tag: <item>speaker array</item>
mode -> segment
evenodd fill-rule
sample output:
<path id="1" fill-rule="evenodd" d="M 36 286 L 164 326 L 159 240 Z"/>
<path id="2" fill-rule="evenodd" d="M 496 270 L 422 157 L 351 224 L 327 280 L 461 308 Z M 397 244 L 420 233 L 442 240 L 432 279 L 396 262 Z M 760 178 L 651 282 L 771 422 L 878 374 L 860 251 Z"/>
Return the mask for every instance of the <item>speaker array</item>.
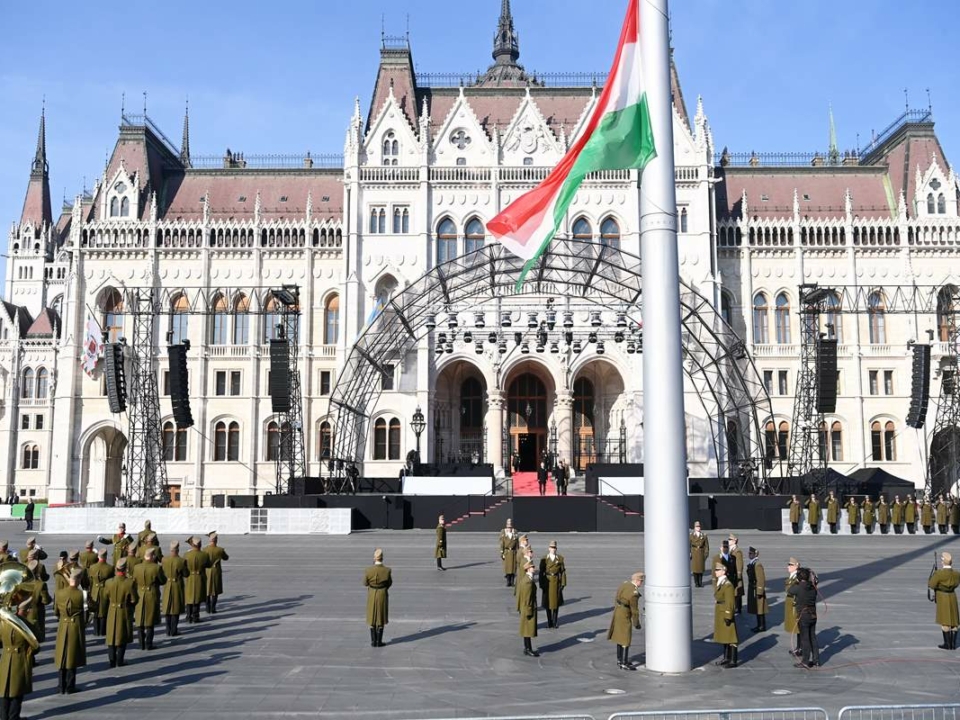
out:
<path id="1" fill-rule="evenodd" d="M 126 402 L 127 396 L 126 392 L 123 350 L 123 345 L 116 343 L 106 344 L 104 359 L 105 379 L 109 410 L 113 413 L 121 413 L 126 412 Z"/>
<path id="2" fill-rule="evenodd" d="M 832 413 L 836 411 L 838 377 L 837 366 L 837 341 L 833 339 L 820 339 L 817 348 L 817 362 L 818 384 L 817 409 L 818 413 Z"/>
<path id="3" fill-rule="evenodd" d="M 930 386 L 931 348 L 930 344 L 913 344 L 912 349 L 913 356 L 912 363 L 912 388 L 910 405 L 906 421 L 906 426 L 914 428 L 923 428 L 925 421 L 929 402 Z"/>
<path id="4" fill-rule="evenodd" d="M 270 368 L 269 393 L 271 398 L 272 412 L 277 413 L 291 411 L 290 383 L 289 341 L 285 339 L 270 340 Z"/>
<path id="5" fill-rule="evenodd" d="M 192 427 L 194 423 L 190 407 L 187 356 L 188 345 L 184 344 L 168 345 L 169 381 L 169 387 L 174 419 L 178 428 L 182 429 Z"/>

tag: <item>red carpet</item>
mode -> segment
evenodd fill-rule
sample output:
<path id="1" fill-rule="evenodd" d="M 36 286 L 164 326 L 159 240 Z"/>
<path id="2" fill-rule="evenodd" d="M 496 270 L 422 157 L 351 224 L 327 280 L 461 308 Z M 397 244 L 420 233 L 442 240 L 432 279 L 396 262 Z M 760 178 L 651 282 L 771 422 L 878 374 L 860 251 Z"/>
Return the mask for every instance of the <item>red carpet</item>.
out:
<path id="1" fill-rule="evenodd" d="M 513 475 L 513 492 L 514 496 L 539 496 L 539 486 L 537 480 L 537 472 L 515 472 Z"/>

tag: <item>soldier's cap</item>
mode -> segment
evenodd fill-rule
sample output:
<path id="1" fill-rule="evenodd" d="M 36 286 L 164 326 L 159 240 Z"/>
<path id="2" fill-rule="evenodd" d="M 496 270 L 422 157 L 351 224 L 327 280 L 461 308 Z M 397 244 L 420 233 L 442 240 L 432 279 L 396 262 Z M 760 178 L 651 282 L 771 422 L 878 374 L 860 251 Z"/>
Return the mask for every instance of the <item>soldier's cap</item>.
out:
<path id="1" fill-rule="evenodd" d="M 548 547 L 556 549 L 558 546 L 557 541 L 553 540 L 554 541 L 551 541 Z"/>
<path id="2" fill-rule="evenodd" d="M 377 548 L 374 552 L 374 560 L 375 562 L 383 560 L 384 556 L 383 550 L 379 548 Z"/>
<path id="3" fill-rule="evenodd" d="M 757 550 L 752 546 L 750 546 L 748 552 L 752 554 L 759 554 Z"/>
<path id="4" fill-rule="evenodd" d="M 152 528 L 152 524 L 150 520 L 148 518 L 144 523 L 144 528 L 146 529 L 150 529 Z"/>
<path id="5" fill-rule="evenodd" d="M 519 539 L 522 540 L 528 540 L 528 535 L 524 534 L 522 534 Z"/>
<path id="6" fill-rule="evenodd" d="M 513 520 L 508 518 L 506 521 L 506 527 L 511 527 L 513 526 L 512 521 Z"/>
<path id="7" fill-rule="evenodd" d="M 725 565 L 721 563 L 717 563 L 715 566 L 714 570 L 722 570 L 726 571 L 726 569 L 727 569 Z"/>
<path id="8" fill-rule="evenodd" d="M 106 547 L 97 551 L 97 553 L 100 558 L 105 558 L 107 554 L 107 552 Z"/>
<path id="9" fill-rule="evenodd" d="M 120 572 L 124 572 L 127 566 L 127 562 L 126 558 L 120 558 L 117 562 L 115 567 L 116 571 Z"/>
<path id="10" fill-rule="evenodd" d="M 535 567 L 535 566 L 532 562 L 528 562 L 523 566 L 523 570 L 525 571 L 536 568 Z"/>
<path id="11" fill-rule="evenodd" d="M 194 536 L 191 536 L 185 540 L 186 544 L 190 545 L 195 547 L 199 545 L 199 539 Z"/>
<path id="12" fill-rule="evenodd" d="M 738 540 L 737 536 L 731 533 L 728 538 L 730 542 L 737 542 Z"/>
<path id="13" fill-rule="evenodd" d="M 635 583 L 639 581 L 643 581 L 645 578 L 645 574 L 640 571 L 631 574 L 631 582 Z"/>
<path id="14" fill-rule="evenodd" d="M 70 580 L 78 583 L 83 574 L 83 570 L 79 568 L 74 568 L 70 574 Z"/>
<path id="15" fill-rule="evenodd" d="M 79 554 L 80 554 L 78 550 L 74 550 L 69 553 L 68 559 L 72 562 L 75 562 L 79 560 Z"/>
<path id="16" fill-rule="evenodd" d="M 85 549 L 90 550 L 92 550 L 94 546 L 94 542 L 92 541 L 86 541 L 85 545 Z"/>
<path id="17" fill-rule="evenodd" d="M 31 547 L 36 544 L 36 538 L 34 537 L 28 537 L 26 541 L 26 545 L 27 547 Z"/>
<path id="18" fill-rule="evenodd" d="M 796 558 L 792 557 L 788 560 L 787 564 L 788 566 L 792 565 L 793 566 L 798 566 L 801 564 L 800 563 Z"/>
<path id="19" fill-rule="evenodd" d="M 148 547 L 144 554 L 144 559 L 151 560 L 155 558 L 155 554 L 156 550 L 152 547 Z"/>
<path id="20" fill-rule="evenodd" d="M 952 565 L 952 555 L 950 552 L 944 551 L 941 555 L 942 560 L 945 565 Z"/>
<path id="21" fill-rule="evenodd" d="M 211 531 L 207 536 L 211 541 L 219 539 L 218 538 L 218 533 L 215 531 Z"/>
<path id="22" fill-rule="evenodd" d="M 180 546 L 179 542 L 175 541 L 172 541 L 169 546 L 170 552 L 178 552 Z"/>
<path id="23" fill-rule="evenodd" d="M 721 546 L 724 547 L 729 547 L 729 542 L 728 540 L 724 540 L 721 542 Z"/>
<path id="24" fill-rule="evenodd" d="M 152 533 L 150 533 L 144 537 L 144 541 L 148 543 L 152 543 L 156 541 L 157 537 L 156 533 L 150 532 Z"/>
<path id="25" fill-rule="evenodd" d="M 122 528 L 125 529 L 126 527 L 125 523 L 122 522 L 118 524 L 118 528 Z"/>
<path id="26" fill-rule="evenodd" d="M 68 552 L 62 549 L 59 553 L 58 557 L 62 560 L 66 559 L 68 556 Z"/>

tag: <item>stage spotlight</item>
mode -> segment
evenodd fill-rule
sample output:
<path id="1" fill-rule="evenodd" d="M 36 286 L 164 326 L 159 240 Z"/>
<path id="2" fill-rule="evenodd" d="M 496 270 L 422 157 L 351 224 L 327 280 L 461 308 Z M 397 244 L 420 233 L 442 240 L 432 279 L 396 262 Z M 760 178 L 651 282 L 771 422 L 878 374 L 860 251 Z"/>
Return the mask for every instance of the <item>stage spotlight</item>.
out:
<path id="1" fill-rule="evenodd" d="M 479 311 L 474 313 L 475 321 L 475 327 L 479 329 L 485 328 L 485 312 Z"/>
<path id="2" fill-rule="evenodd" d="M 575 340 L 572 345 L 572 349 L 575 354 L 580 354 L 582 350 L 581 344 L 580 340 Z"/>
<path id="3" fill-rule="evenodd" d="M 439 356 L 443 354 L 444 354 L 444 345 L 439 343 L 438 342 L 435 349 L 435 353 Z"/>
<path id="4" fill-rule="evenodd" d="M 456 314 L 449 314 L 448 321 L 448 328 L 451 330 L 455 330 L 458 326 L 458 319 Z"/>
<path id="5" fill-rule="evenodd" d="M 429 331 L 435 330 L 436 326 L 436 322 L 435 315 L 431 314 L 426 316 L 426 321 L 425 325 Z"/>
<path id="6" fill-rule="evenodd" d="M 507 353 L 507 349 L 506 342 L 502 340 L 499 343 L 498 348 L 499 354 L 503 355 Z"/>
<path id="7" fill-rule="evenodd" d="M 554 330 L 556 323 L 557 315 L 555 310 L 549 309 L 546 314 L 546 320 L 547 326 L 550 331 Z"/>
<path id="8" fill-rule="evenodd" d="M 616 326 L 619 328 L 626 328 L 627 326 L 626 314 L 620 311 L 617 315 Z"/>
<path id="9" fill-rule="evenodd" d="M 624 342 L 625 336 L 623 332 L 621 331 L 617 331 L 614 336 L 614 340 L 616 343 L 620 343 Z"/>
<path id="10" fill-rule="evenodd" d="M 560 350 L 559 349 L 559 344 L 556 342 L 552 342 L 550 350 L 551 354 L 559 354 Z"/>
<path id="11" fill-rule="evenodd" d="M 520 345 L 522 341 L 523 338 L 523 334 L 519 332 L 515 332 L 514 335 L 515 344 Z"/>
<path id="12" fill-rule="evenodd" d="M 566 329 L 572 329 L 574 325 L 573 316 L 573 311 L 563 311 L 563 327 Z"/>
<path id="13" fill-rule="evenodd" d="M 539 324 L 538 316 L 537 312 L 528 312 L 528 318 L 527 325 L 529 329 L 536 329 Z"/>
<path id="14" fill-rule="evenodd" d="M 545 346 L 537 343 L 536 348 L 536 352 L 539 353 L 544 353 L 545 351 Z"/>
<path id="15" fill-rule="evenodd" d="M 502 312 L 501 315 L 501 323 L 500 323 L 502 327 L 508 327 L 512 326 L 512 318 L 510 312 Z"/>
<path id="16" fill-rule="evenodd" d="M 481 355 L 482 355 L 484 351 L 482 343 L 478 342 L 475 346 L 475 350 L 476 354 Z"/>
<path id="17" fill-rule="evenodd" d="M 521 354 L 529 354 L 530 350 L 529 351 L 529 346 L 526 342 L 521 345 Z"/>
<path id="18" fill-rule="evenodd" d="M 454 347 L 452 343 L 453 342 L 448 342 L 446 346 L 446 353 L 451 355 L 454 351 Z"/>
<path id="19" fill-rule="evenodd" d="M 497 335 L 495 332 L 491 332 L 488 336 L 488 342 L 491 344 L 495 344 L 497 341 Z"/>
<path id="20" fill-rule="evenodd" d="M 437 342 L 442 345 L 446 343 L 446 337 L 447 339 L 446 333 L 442 332 L 440 332 L 437 337 Z"/>
<path id="21" fill-rule="evenodd" d="M 598 339 L 597 333 L 595 332 L 591 332 L 588 337 L 588 342 L 592 344 L 593 344 L 597 343 Z"/>
<path id="22" fill-rule="evenodd" d="M 626 348 L 626 352 L 629 354 L 635 354 L 636 350 L 636 346 L 635 342 L 631 340 L 627 343 Z"/>
<path id="23" fill-rule="evenodd" d="M 598 311 L 590 311 L 590 322 L 592 326 L 597 327 L 601 327 L 602 323 L 601 317 L 601 313 Z"/>
<path id="24" fill-rule="evenodd" d="M 565 332 L 564 335 L 564 339 L 566 344 L 569 345 L 573 342 L 573 333 L 571 332 Z"/>
<path id="25" fill-rule="evenodd" d="M 469 344 L 473 342 L 473 337 L 471 332 L 470 331 L 466 331 L 463 336 L 463 342 Z"/>
<path id="26" fill-rule="evenodd" d="M 605 352 L 605 348 L 604 341 L 601 340 L 597 342 L 596 353 L 599 355 L 603 355 Z"/>

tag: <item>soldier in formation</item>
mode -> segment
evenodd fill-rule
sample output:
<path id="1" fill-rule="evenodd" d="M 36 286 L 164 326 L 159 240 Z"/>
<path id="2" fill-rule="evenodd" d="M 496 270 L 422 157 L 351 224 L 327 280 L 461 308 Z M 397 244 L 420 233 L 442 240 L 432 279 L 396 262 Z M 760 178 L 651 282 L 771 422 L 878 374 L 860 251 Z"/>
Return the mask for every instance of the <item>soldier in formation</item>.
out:
<path id="1" fill-rule="evenodd" d="M 636 667 L 629 659 L 629 649 L 632 643 L 632 631 L 641 629 L 641 617 L 639 609 L 640 589 L 644 581 L 644 572 L 634 572 L 630 579 L 622 583 L 616 592 L 614 608 L 608 632 L 607 639 L 617 644 L 617 660 L 619 669 L 627 671 L 635 671 Z"/>
<path id="2" fill-rule="evenodd" d="M 793 534 L 798 534 L 801 532 L 801 528 L 803 521 L 802 507 L 797 495 L 793 495 L 788 504 L 789 512 L 789 518 L 791 525 Z"/>
<path id="3" fill-rule="evenodd" d="M 209 564 L 209 557 L 201 549 L 198 537 L 192 536 L 186 542 L 191 548 L 184 557 L 188 573 L 184 587 L 187 623 L 194 624 L 200 622 L 200 603 L 206 600 L 206 571 Z"/>
<path id="4" fill-rule="evenodd" d="M 170 554 L 162 560 L 161 566 L 164 575 L 167 579 L 167 586 L 161 600 L 161 613 L 164 618 L 166 632 L 169 637 L 175 637 L 179 635 L 178 627 L 180 616 L 185 610 L 185 582 L 190 574 L 185 561 L 179 554 L 179 542 L 172 542 L 169 547 Z"/>
<path id="5" fill-rule="evenodd" d="M 223 594 L 223 580 L 222 563 L 229 560 L 227 552 L 219 545 L 218 534 L 211 531 L 208 535 L 208 545 L 204 551 L 208 558 L 209 562 L 206 572 L 206 607 L 208 614 L 217 614 L 217 603 L 219 596 Z"/>
<path id="6" fill-rule="evenodd" d="M 917 516 L 917 505 L 914 499 L 913 495 L 908 495 L 904 510 L 904 519 L 909 534 L 915 534 L 916 530 Z"/>
<path id="7" fill-rule="evenodd" d="M 817 494 L 811 494 L 809 499 L 806 503 L 808 523 L 811 529 L 811 534 L 819 534 L 821 519 L 821 512 L 820 503 L 816 495 Z"/>
<path id="8" fill-rule="evenodd" d="M 120 558 L 114 566 L 114 576 L 107 581 L 101 596 L 101 612 L 105 618 L 105 636 L 110 668 L 125 666 L 126 645 L 132 640 L 132 611 L 138 600 L 137 590 L 134 580 L 127 576 L 127 558 Z"/>
<path id="9" fill-rule="evenodd" d="M 114 566 L 107 563 L 106 558 L 107 549 L 101 549 L 97 552 L 98 562 L 89 568 L 88 575 L 90 582 L 89 600 L 94 620 L 94 636 L 103 636 L 105 632 L 106 614 L 100 602 L 107 581 L 114 576 Z"/>
<path id="10" fill-rule="evenodd" d="M 749 558 L 747 567 L 748 589 L 748 613 L 755 615 L 757 620 L 752 632 L 759 632 L 766 631 L 766 616 L 768 609 L 765 587 L 765 569 L 759 560 L 760 554 L 756 548 L 750 547 L 748 553 Z"/>
<path id="11" fill-rule="evenodd" d="M 900 495 L 895 495 L 894 501 L 891 506 L 891 519 L 894 529 L 895 534 L 899 535 L 903 533 L 904 522 L 905 518 L 905 505 L 900 499 Z"/>
<path id="12" fill-rule="evenodd" d="M 702 532 L 700 522 L 696 521 L 690 537 L 690 550 L 691 572 L 694 579 L 695 587 L 699 588 L 703 588 L 703 575 L 705 571 L 705 566 L 709 559 L 710 554 L 709 541 L 707 536 Z"/>
<path id="13" fill-rule="evenodd" d="M 850 527 L 851 534 L 859 534 L 860 517 L 860 507 L 857 503 L 855 498 L 851 496 L 848 500 L 846 506 L 848 523 Z"/>
<path id="14" fill-rule="evenodd" d="M 829 526 L 831 534 L 837 534 L 840 515 L 840 505 L 838 500 L 835 495 L 834 491 L 830 491 L 827 503 L 827 522 Z"/>
<path id="15" fill-rule="evenodd" d="M 886 500 L 885 496 L 881 494 L 876 509 L 877 521 L 882 535 L 888 535 L 890 519 L 890 507 Z"/>
<path id="16" fill-rule="evenodd" d="M 742 605 L 744 593 L 744 559 L 742 551 L 738 546 L 738 539 L 736 535 L 730 533 L 729 540 L 730 555 L 734 559 L 735 567 L 735 577 L 728 578 L 735 589 L 735 606 L 737 615 L 742 614 Z"/>
<path id="17" fill-rule="evenodd" d="M 378 548 L 374 552 L 374 564 L 366 569 L 364 577 L 364 585 L 367 589 L 366 619 L 370 630 L 371 647 L 384 647 L 383 636 L 384 629 L 389 619 L 389 589 L 392 585 L 392 570 L 383 564 L 384 554 L 382 549 Z"/>
<path id="18" fill-rule="evenodd" d="M 86 664 L 86 651 L 83 594 L 79 587 L 83 572 L 80 567 L 71 568 L 67 587 L 58 590 L 54 598 L 55 615 L 59 620 L 54 657 L 54 663 L 59 672 L 58 690 L 62 694 L 71 694 L 76 692 L 76 670 Z"/>
<path id="19" fill-rule="evenodd" d="M 792 557 L 788 560 L 787 567 L 788 575 L 785 582 L 784 613 L 784 628 L 790 638 L 790 653 L 796 657 L 799 652 L 799 628 L 795 608 L 795 601 L 794 596 L 790 593 L 790 589 L 799 582 L 797 578 L 797 572 L 800 566 L 799 562 L 796 558 Z"/>
<path id="20" fill-rule="evenodd" d="M 441 571 L 445 570 L 441 561 L 447 557 L 447 531 L 443 514 L 438 517 L 438 524 L 436 530 L 435 557 L 437 569 Z"/>
<path id="21" fill-rule="evenodd" d="M 873 534 L 875 519 L 875 507 L 870 497 L 866 496 L 863 502 L 861 508 L 863 524 L 867 534 Z"/>
<path id="22" fill-rule="evenodd" d="M 141 563 L 133 570 L 133 579 L 137 589 L 138 600 L 136 605 L 134 614 L 140 650 L 154 651 L 154 639 L 155 627 L 159 623 L 161 600 L 161 586 L 166 584 L 167 579 L 160 565 L 156 562 L 153 548 L 148 548 Z"/>
<path id="23" fill-rule="evenodd" d="M 713 569 L 716 576 L 714 618 L 714 642 L 724 645 L 724 658 L 716 663 L 722 668 L 734 668 L 738 666 L 738 647 L 739 641 L 735 618 L 735 602 L 736 592 L 734 586 L 727 577 L 727 565 L 718 562 Z"/>
<path id="24" fill-rule="evenodd" d="M 567 583 L 567 578 L 564 557 L 557 552 L 558 545 L 555 540 L 548 545 L 548 553 L 541 559 L 539 569 L 539 583 L 542 595 L 542 604 L 547 616 L 547 628 L 559 629 L 558 610 L 563 604 L 563 591 Z"/>
<path id="25" fill-rule="evenodd" d="M 947 525 L 949 521 L 949 504 L 942 494 L 940 494 L 935 508 L 936 522 L 939 534 L 943 535 L 947 533 Z"/>
<path id="26" fill-rule="evenodd" d="M 518 585 L 518 603 L 520 619 L 519 634 L 523 640 L 524 648 L 524 655 L 535 657 L 539 657 L 540 652 L 532 647 L 532 638 L 537 637 L 538 612 L 537 603 L 537 587 L 534 579 L 535 565 L 531 562 L 526 562 L 523 567 L 523 574 L 520 578 Z"/>
<path id="27" fill-rule="evenodd" d="M 0 656 L 0 717 L 20 719 L 23 698 L 32 691 L 35 646 L 10 622 L 0 622 L 0 645 L 2 649 Z M 31 600 L 27 599 L 19 604 L 16 610 L 17 616 L 25 621 Z"/>
<path id="28" fill-rule="evenodd" d="M 960 499 L 953 497 L 951 499 L 949 512 L 950 524 L 952 531 L 955 535 L 960 534 Z"/>
<path id="29" fill-rule="evenodd" d="M 506 587 L 513 587 L 516 576 L 516 558 L 519 541 L 517 534 L 513 527 L 512 519 L 507 519 L 505 528 L 501 532 L 498 540 L 504 576 L 506 583 Z"/>
<path id="30" fill-rule="evenodd" d="M 925 498 L 921 498 L 919 502 L 919 506 L 920 524 L 925 534 L 932 534 L 933 530 L 934 513 L 932 505 Z"/>
<path id="31" fill-rule="evenodd" d="M 956 594 L 956 590 L 960 583 L 960 573 L 952 568 L 952 555 L 948 552 L 941 552 L 941 559 L 942 567 L 931 574 L 928 583 L 928 589 L 933 591 L 935 595 L 934 599 L 936 606 L 935 622 L 941 627 L 943 635 L 943 643 L 937 647 L 946 650 L 955 650 L 957 646 L 957 633 L 960 626 L 960 615 Z"/>

